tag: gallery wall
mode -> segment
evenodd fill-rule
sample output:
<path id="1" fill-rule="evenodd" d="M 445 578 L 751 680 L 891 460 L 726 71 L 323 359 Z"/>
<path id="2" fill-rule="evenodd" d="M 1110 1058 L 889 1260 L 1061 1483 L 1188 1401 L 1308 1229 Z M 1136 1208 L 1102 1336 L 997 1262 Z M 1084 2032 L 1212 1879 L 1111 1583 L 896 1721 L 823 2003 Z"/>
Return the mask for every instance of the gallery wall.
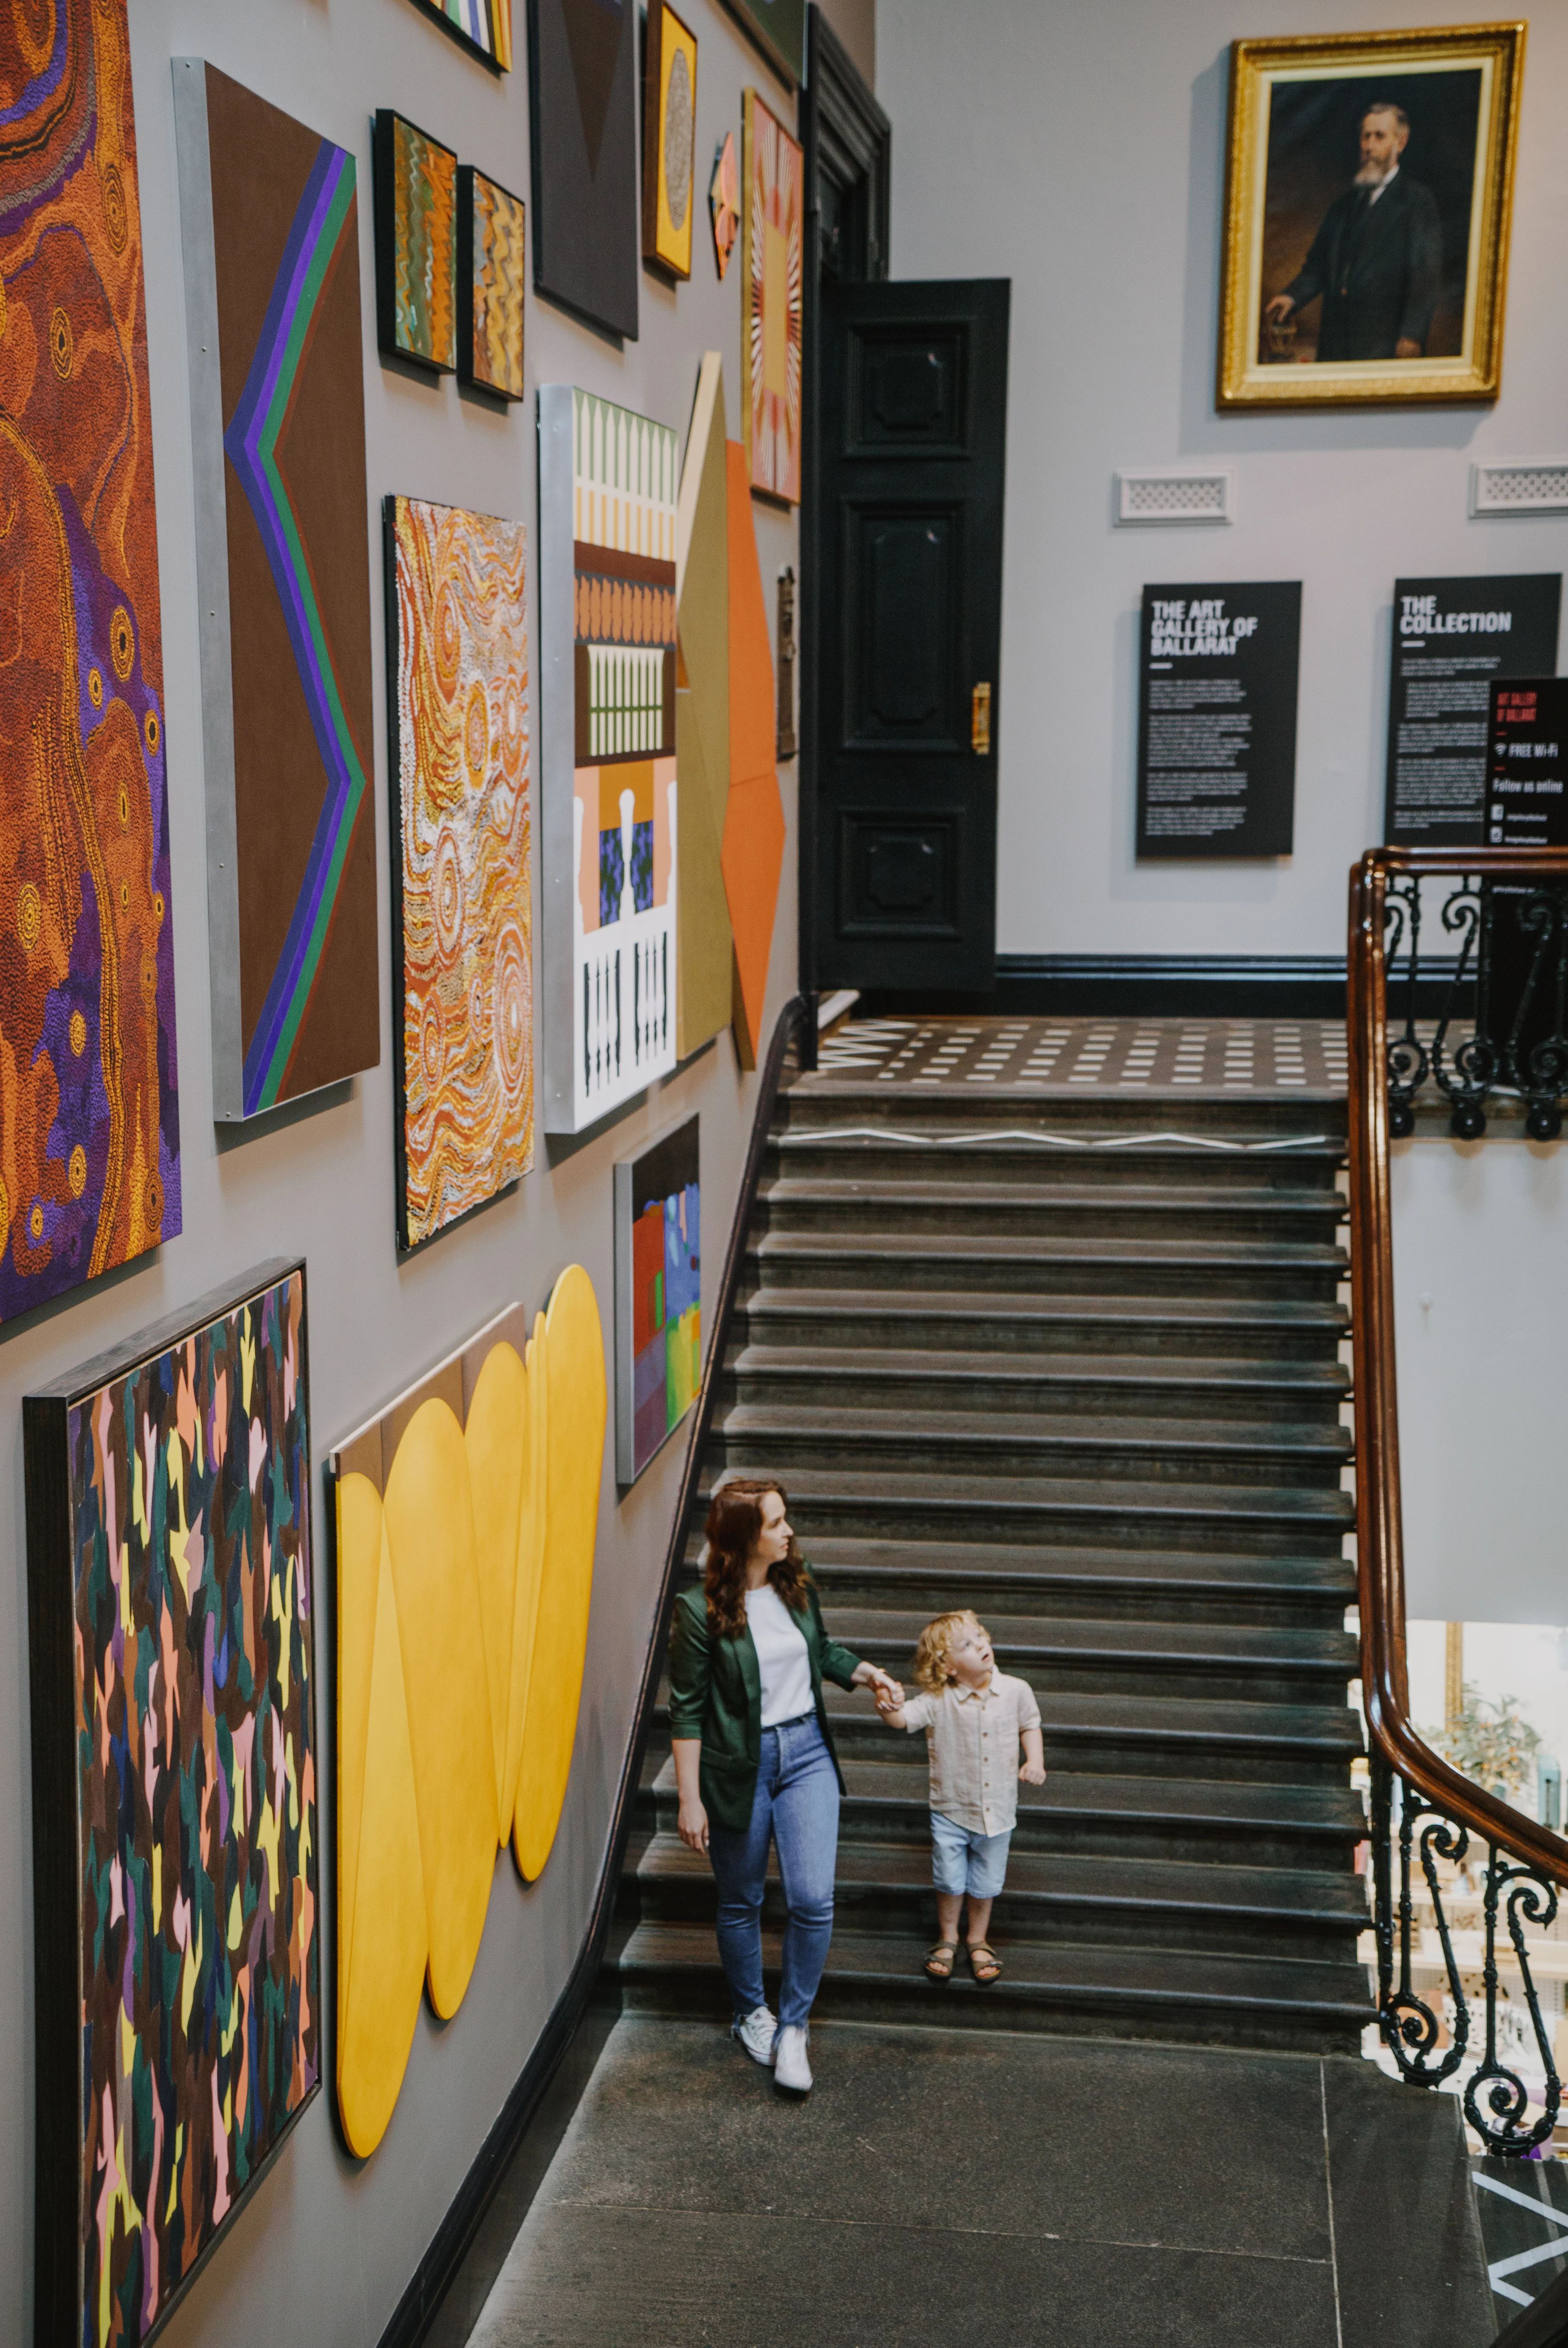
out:
<path id="1" fill-rule="evenodd" d="M 878 0 L 877 92 L 895 125 L 891 270 L 898 279 L 1007 275 L 1013 283 L 1002 670 L 996 712 L 1000 750 L 998 946 L 1000 953 L 1331 954 L 1344 951 L 1346 870 L 1381 834 L 1393 579 L 1568 568 L 1568 519 L 1468 519 L 1470 467 L 1476 459 L 1568 455 L 1568 318 L 1559 295 L 1561 225 L 1568 208 L 1568 160 L 1558 129 L 1568 97 L 1568 15 L 1557 7 L 1531 11 L 1518 151 L 1501 396 L 1495 407 L 1218 415 L 1214 404 L 1229 52 L 1232 38 L 1465 23 L 1475 12 L 1408 0 L 1348 12 L 1335 0 Z M 1298 580 L 1304 584 L 1294 856 L 1279 861 L 1139 864 L 1133 856 L 1137 694 L 1136 616 L 1144 582 Z M 1229 526 L 1113 528 L 1113 475 L 1119 469 L 1224 465 L 1237 471 L 1237 519 Z"/>
<path id="2" fill-rule="evenodd" d="M 25 1395 L 271 1256 L 307 1259 L 316 1555 L 323 1601 L 331 1597 L 321 1466 L 333 1446 L 515 1299 L 532 1315 L 567 1264 L 587 1268 L 609 1335 L 613 1316 L 613 1163 L 679 1118 L 700 1111 L 707 1307 L 736 1196 L 756 1091 L 726 1032 L 605 1130 L 547 1140 L 536 1066 L 535 1168 L 518 1189 L 406 1260 L 397 1255 L 381 498 L 395 491 L 521 520 L 528 531 L 534 857 L 540 871 L 535 386 L 574 382 L 686 433 L 703 350 L 723 352 L 730 436 L 740 437 L 740 256 L 719 283 L 707 228 L 706 181 L 723 131 L 740 132 L 742 88 L 754 84 L 791 125 L 794 104 L 715 0 L 684 0 L 700 46 L 696 117 L 697 222 L 692 280 L 675 291 L 640 269 L 641 338 L 621 348 L 529 294 L 525 402 L 507 411 L 377 355 L 370 118 L 378 106 L 397 108 L 525 197 L 531 191 L 524 6 L 517 0 L 517 70 L 495 77 L 408 0 L 133 0 L 130 26 L 144 246 L 163 626 L 183 1195 L 181 1236 L 0 1334 L 0 2341 L 32 2338 L 34 2013 L 30 1735 L 21 1405 Z M 213 1117 L 192 448 L 171 58 L 201 56 L 356 157 L 371 578 L 380 1066 L 251 1128 L 219 1132 Z M 541 1879 L 525 1890 L 502 1853 L 474 1976 L 457 2017 L 440 2026 L 422 2006 L 403 2091 L 380 2148 L 363 2164 L 343 2151 L 332 2117 L 333 1681 L 325 1603 L 315 1624 L 325 2085 L 167 2327 L 170 2347 L 219 2339 L 246 2348 L 287 2336 L 339 2343 L 375 2343 L 516 2077 L 575 1960 L 601 1863 L 685 1447 L 672 1440 L 624 1499 L 617 1493 L 613 1435 L 606 1446 L 583 1705 L 561 1833 Z M 795 770 L 779 773 L 788 828 L 763 1034 L 793 984 Z M 776 573 L 798 557 L 794 515 L 757 502 L 752 510 L 769 620 Z"/>

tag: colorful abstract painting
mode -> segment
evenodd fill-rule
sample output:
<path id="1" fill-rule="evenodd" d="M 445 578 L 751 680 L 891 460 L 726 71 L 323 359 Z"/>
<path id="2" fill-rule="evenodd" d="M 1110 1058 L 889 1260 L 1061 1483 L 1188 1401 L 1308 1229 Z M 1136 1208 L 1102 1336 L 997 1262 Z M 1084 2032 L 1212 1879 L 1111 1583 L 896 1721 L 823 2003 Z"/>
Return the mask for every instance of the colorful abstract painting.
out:
<path id="1" fill-rule="evenodd" d="M 378 345 L 382 351 L 441 372 L 454 372 L 458 364 L 458 166 L 456 154 L 397 112 L 382 108 L 375 118 L 376 249 Z"/>
<path id="2" fill-rule="evenodd" d="M 686 279 L 691 273 L 697 42 L 695 36 L 665 0 L 651 0 L 647 17 L 644 129 L 643 248 L 645 261 L 671 279 Z"/>
<path id="3" fill-rule="evenodd" d="M 699 1118 L 696 1116 L 615 1169 L 616 1359 L 616 1447 L 618 1479 L 623 1486 L 634 1482 L 692 1406 L 701 1381 Z"/>
<path id="4" fill-rule="evenodd" d="M 717 149 L 709 184 L 708 199 L 717 271 L 721 283 L 724 278 L 740 230 L 739 173 L 733 131 L 727 131 Z"/>
<path id="5" fill-rule="evenodd" d="M 529 0 L 531 139 L 534 281 L 536 291 L 624 339 L 638 335 L 639 184 L 636 132 L 638 9 L 634 0 Z"/>
<path id="6" fill-rule="evenodd" d="M 511 0 L 418 0 L 418 4 L 473 52 L 498 69 L 509 70 L 512 64 Z"/>
<path id="7" fill-rule="evenodd" d="M 93 2348 L 146 2341 L 319 2083 L 320 2026 L 314 1600 L 304 1265 L 269 1264 L 233 1298 L 218 1297 L 25 1404 L 35 1769 L 46 1832 L 35 1837 L 36 1901 L 60 1962 L 39 1969 L 38 1999 L 37 2337 Z"/>
<path id="8" fill-rule="evenodd" d="M 460 379 L 511 402 L 524 397 L 525 207 L 523 201 L 472 167 L 459 165 L 458 178 L 458 367 Z"/>
<path id="9" fill-rule="evenodd" d="M 399 1039 L 397 1133 L 399 1243 L 414 1247 L 520 1179 L 532 1165 L 533 1048 L 525 528 L 482 515 L 396 496 L 386 500 L 397 1016 Z"/>
<path id="10" fill-rule="evenodd" d="M 742 367 L 748 463 L 752 489 L 790 504 L 799 501 L 801 464 L 804 173 L 802 149 L 753 90 L 747 90 L 744 102 L 742 283 Z"/>
<path id="11" fill-rule="evenodd" d="M 0 751 L 6 785 L 0 821 L 0 1323 L 137 1256 L 181 1229 L 180 1154 L 161 639 L 139 185 L 125 0 L 63 0 L 43 11 L 19 11 L 0 52 Z"/>
<path id="12" fill-rule="evenodd" d="M 221 1120 L 247 1118 L 377 1064 L 380 1047 L 376 876 L 368 787 L 372 745 L 369 576 L 355 159 L 198 59 L 176 58 L 173 65 L 184 237 L 208 827 L 207 899 L 211 959 L 214 1112 Z"/>

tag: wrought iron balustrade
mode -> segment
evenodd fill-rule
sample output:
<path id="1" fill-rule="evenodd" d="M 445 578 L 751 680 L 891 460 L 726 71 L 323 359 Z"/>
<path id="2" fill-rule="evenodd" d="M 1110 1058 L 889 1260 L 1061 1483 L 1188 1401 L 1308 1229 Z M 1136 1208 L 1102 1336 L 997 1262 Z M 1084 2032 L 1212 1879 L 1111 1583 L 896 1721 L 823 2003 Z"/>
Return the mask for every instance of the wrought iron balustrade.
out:
<path id="1" fill-rule="evenodd" d="M 1417 2088 L 1460 2082 L 1465 2116 L 1488 2153 L 1524 2157 L 1551 2138 L 1563 2102 L 1553 2026 L 1540 1995 L 1547 1947 L 1561 1978 L 1560 1889 L 1568 1884 L 1568 1841 L 1460 1773 L 1426 1744 L 1409 1715 L 1395 1353 L 1389 1139 L 1414 1129 L 1416 1098 L 1429 1079 L 1449 1104 L 1451 1130 L 1464 1138 L 1480 1135 L 1494 1095 L 1517 1094 L 1532 1138 L 1555 1139 L 1568 1087 L 1568 850 L 1418 851 L 1370 850 L 1351 875 L 1348 972 L 1348 1115 L 1358 1571 L 1363 1698 L 1372 1754 L 1368 1831 L 1379 2030 L 1400 2077 Z M 1423 882 L 1442 884 L 1439 920 L 1451 956 L 1435 1026 L 1418 1026 Z M 1391 998 L 1404 1023 L 1390 1031 Z"/>

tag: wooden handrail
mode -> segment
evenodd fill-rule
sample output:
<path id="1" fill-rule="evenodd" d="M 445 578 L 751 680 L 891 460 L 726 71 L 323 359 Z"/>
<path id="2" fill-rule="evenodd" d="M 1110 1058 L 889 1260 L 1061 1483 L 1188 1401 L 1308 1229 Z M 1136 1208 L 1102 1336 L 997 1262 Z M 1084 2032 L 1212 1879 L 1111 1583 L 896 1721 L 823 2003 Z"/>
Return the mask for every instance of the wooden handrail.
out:
<path id="1" fill-rule="evenodd" d="M 1370 1739 L 1398 1774 L 1449 1817 L 1552 1880 L 1568 1885 L 1568 1841 L 1464 1776 L 1424 1743 L 1409 1717 L 1395 1342 L 1387 1047 L 1385 910 L 1388 876 L 1468 875 L 1511 881 L 1568 876 L 1568 850 L 1430 850 L 1387 847 L 1368 850 L 1350 875 L 1348 954 L 1348 1134 L 1358 1570 L 1363 1698 Z"/>

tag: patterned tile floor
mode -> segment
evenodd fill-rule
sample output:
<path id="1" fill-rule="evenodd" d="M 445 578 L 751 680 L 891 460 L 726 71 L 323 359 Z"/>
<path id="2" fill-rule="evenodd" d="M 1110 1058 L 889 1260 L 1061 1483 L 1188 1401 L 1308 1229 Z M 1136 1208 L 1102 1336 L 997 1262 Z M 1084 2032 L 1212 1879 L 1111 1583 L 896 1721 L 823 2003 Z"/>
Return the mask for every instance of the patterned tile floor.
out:
<path id="1" fill-rule="evenodd" d="M 1047 1092 L 1088 1086 L 1122 1090 L 1345 1094 L 1346 1081 L 1346 1036 L 1342 1022 L 1279 1020 L 890 1017 L 844 1021 L 821 1037 L 819 1072 L 823 1077 L 927 1086 L 953 1083 L 1006 1086 Z"/>

